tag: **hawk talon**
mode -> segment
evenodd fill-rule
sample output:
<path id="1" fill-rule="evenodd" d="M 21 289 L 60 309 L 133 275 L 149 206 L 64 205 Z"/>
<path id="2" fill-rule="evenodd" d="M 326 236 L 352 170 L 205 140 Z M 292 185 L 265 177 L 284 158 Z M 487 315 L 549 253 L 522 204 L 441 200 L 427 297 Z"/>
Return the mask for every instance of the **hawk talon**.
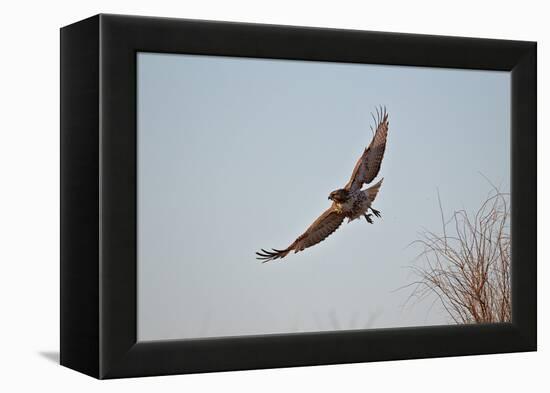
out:
<path id="1" fill-rule="evenodd" d="M 373 221 L 371 217 L 372 217 L 372 214 L 364 214 L 364 216 L 368 223 L 373 224 Z"/>
<path id="2" fill-rule="evenodd" d="M 375 209 L 373 209 L 372 207 L 370 208 L 372 212 L 373 212 L 376 217 L 381 217 L 381 212 Z"/>

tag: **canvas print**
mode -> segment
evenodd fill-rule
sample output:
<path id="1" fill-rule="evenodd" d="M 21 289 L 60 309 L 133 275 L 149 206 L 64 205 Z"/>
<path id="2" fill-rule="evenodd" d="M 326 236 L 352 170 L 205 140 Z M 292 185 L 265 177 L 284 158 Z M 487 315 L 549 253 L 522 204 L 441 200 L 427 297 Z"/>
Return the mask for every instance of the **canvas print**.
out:
<path id="1" fill-rule="evenodd" d="M 138 340 L 142 341 L 315 332 L 476 323 L 509 323 L 512 315 L 510 285 L 510 76 L 508 72 L 194 55 L 139 52 L 137 56 L 137 292 Z"/>

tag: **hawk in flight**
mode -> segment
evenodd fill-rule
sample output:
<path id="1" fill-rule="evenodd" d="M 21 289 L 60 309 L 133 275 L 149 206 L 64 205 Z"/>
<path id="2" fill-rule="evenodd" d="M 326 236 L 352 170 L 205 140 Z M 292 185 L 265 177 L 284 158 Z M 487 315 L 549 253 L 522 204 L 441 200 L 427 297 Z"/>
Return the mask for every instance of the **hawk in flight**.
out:
<path id="1" fill-rule="evenodd" d="M 269 251 L 263 249 L 257 253 L 257 258 L 263 262 L 284 258 L 292 251 L 296 253 L 321 242 L 338 229 L 346 217 L 350 222 L 363 216 L 372 225 L 372 214 L 368 213 L 369 209 L 377 217 L 381 216 L 379 211 L 370 207 L 378 194 L 383 178 L 371 187 L 361 190 L 363 184 L 369 184 L 375 179 L 379 172 L 385 149 L 389 124 L 388 115 L 384 107 L 377 111 L 377 118 L 373 118 L 377 126 L 371 143 L 364 151 L 355 166 L 350 179 L 344 187 L 330 193 L 328 199 L 333 201 L 331 206 L 317 218 L 305 232 L 301 235 L 289 246 L 283 250 L 273 249 Z"/>

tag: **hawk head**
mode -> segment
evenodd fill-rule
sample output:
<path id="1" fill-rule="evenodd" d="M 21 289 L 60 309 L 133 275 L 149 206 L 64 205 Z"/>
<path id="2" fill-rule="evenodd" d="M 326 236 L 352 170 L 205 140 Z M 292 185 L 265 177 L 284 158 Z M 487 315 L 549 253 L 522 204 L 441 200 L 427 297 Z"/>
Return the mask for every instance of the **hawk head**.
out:
<path id="1" fill-rule="evenodd" d="M 330 193 L 328 199 L 338 203 L 342 203 L 347 201 L 349 197 L 350 192 L 346 189 L 339 189 Z"/>

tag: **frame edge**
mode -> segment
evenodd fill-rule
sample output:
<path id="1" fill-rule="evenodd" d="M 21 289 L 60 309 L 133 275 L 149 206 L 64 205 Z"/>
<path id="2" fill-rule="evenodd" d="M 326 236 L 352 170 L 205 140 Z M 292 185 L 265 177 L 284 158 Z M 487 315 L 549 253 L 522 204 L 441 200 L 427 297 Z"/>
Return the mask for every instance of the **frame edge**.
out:
<path id="1" fill-rule="evenodd" d="M 60 364 L 93 377 L 99 378 L 99 190 L 98 186 L 99 170 L 99 16 L 92 17 L 64 27 L 60 31 L 60 212 Z"/>
<path id="2" fill-rule="evenodd" d="M 537 185 L 537 42 L 531 42 L 526 45 L 523 55 L 511 71 L 511 144 L 512 154 L 511 171 L 511 185 L 512 197 L 516 202 L 512 201 L 511 221 L 512 241 L 512 321 L 518 332 L 526 351 L 537 351 Z M 522 261 L 522 268 L 518 269 L 518 261 Z M 514 293 L 523 295 L 516 297 Z M 516 208 L 521 206 L 521 212 Z"/>

